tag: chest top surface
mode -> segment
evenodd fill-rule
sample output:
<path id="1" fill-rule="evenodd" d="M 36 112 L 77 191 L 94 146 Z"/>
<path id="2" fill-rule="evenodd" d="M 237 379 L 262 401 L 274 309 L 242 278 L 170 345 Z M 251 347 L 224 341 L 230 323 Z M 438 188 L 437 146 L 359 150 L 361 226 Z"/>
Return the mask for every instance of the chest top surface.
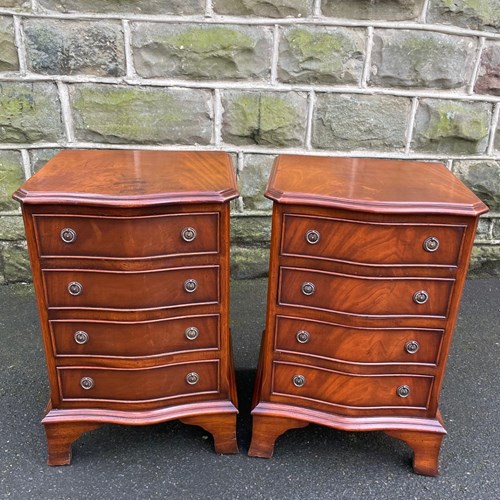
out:
<path id="1" fill-rule="evenodd" d="M 235 176 L 229 154 L 219 152 L 119 150 L 65 150 L 56 155 L 38 172 L 27 181 L 13 195 L 15 199 L 27 204 L 69 203 L 74 204 L 130 207 L 180 203 L 223 203 L 238 196 Z"/>
<path id="2" fill-rule="evenodd" d="M 467 215 L 476 216 L 488 211 L 488 207 L 442 164 L 411 161 L 372 159 L 364 158 L 341 158 L 289 155 L 282 155 L 277 158 L 274 164 L 265 195 L 276 202 L 287 204 L 302 204 L 378 213 L 422 213 Z"/>

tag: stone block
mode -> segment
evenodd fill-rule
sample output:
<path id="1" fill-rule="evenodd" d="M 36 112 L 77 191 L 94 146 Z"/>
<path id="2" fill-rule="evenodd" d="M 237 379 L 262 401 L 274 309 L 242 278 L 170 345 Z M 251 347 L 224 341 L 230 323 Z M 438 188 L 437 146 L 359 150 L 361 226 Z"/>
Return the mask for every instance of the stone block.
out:
<path id="1" fill-rule="evenodd" d="M 18 210 L 19 205 L 16 201 L 12 199 L 12 193 L 25 181 L 21 156 L 18 151 L 4 150 L 0 150 L 0 211 Z"/>
<path id="2" fill-rule="evenodd" d="M 230 270 L 232 279 L 252 279 L 264 277 L 268 275 L 269 263 L 269 250 L 268 246 L 258 247 L 242 247 L 233 245 L 231 248 Z"/>
<path id="3" fill-rule="evenodd" d="M 29 151 L 29 155 L 31 168 L 31 173 L 34 174 L 54 156 L 62 150 L 58 149 L 45 149 L 33 149 Z"/>
<path id="4" fill-rule="evenodd" d="M 491 237 L 491 227 L 492 225 L 491 220 L 483 216 L 479 219 L 476 234 L 476 240 L 482 240 L 480 241 L 489 240 Z"/>
<path id="5" fill-rule="evenodd" d="M 235 145 L 256 144 L 278 146 L 299 146 L 304 145 L 306 120 L 307 98 L 305 94 L 299 93 L 288 93 L 247 91 L 226 91 L 223 95 L 223 121 L 222 136 L 224 141 Z"/>
<path id="6" fill-rule="evenodd" d="M 188 79 L 214 79 L 218 80 L 231 79 L 263 79 L 268 78 L 270 70 L 272 43 L 272 33 L 270 28 L 260 27 L 249 27 L 226 25 L 180 25 L 149 23 L 132 24 L 134 62 L 137 74 L 145 78 L 164 77 L 176 77 Z"/>
<path id="7" fill-rule="evenodd" d="M 248 210 L 265 210 L 270 211 L 272 207 L 272 202 L 266 198 L 264 196 L 271 169 L 275 156 L 271 155 L 249 154 L 245 155 L 243 168 L 238 174 L 239 191 L 243 201 L 244 208 Z"/>
<path id="8" fill-rule="evenodd" d="M 36 73 L 72 75 L 81 74 L 117 77 L 125 74 L 124 44 L 121 23 L 117 21 L 70 21 L 43 19 L 27 19 L 24 23 L 28 69 Z"/>
<path id="9" fill-rule="evenodd" d="M 281 81 L 293 83 L 346 84 L 356 83 L 360 80 L 363 64 L 365 39 L 364 41 L 364 31 L 341 28 L 318 27 L 314 28 L 304 27 L 299 28 L 291 27 L 283 31 L 279 47 L 278 76 Z"/>
<path id="10" fill-rule="evenodd" d="M 471 29 L 479 30 L 496 31 L 500 30 L 500 0 L 431 0 L 427 16 L 427 21 L 433 23 L 438 23 L 451 24 Z"/>
<path id="11" fill-rule="evenodd" d="M 32 278 L 30 263 L 27 248 L 25 242 L 9 242 L 7 243 L 3 243 L 0 251 L 2 255 L 3 265 L 3 276 L 6 283 L 23 281 L 30 282 Z"/>
<path id="12" fill-rule="evenodd" d="M 409 30 L 377 30 L 374 35 L 370 81 L 371 85 L 406 87 L 429 87 L 445 89 L 463 87 L 468 84 L 472 73 L 475 55 L 476 43 L 474 38 L 454 36 L 438 33 Z"/>
<path id="13" fill-rule="evenodd" d="M 29 143 L 41 141 L 55 142 L 63 137 L 63 127 L 60 106 L 56 86 L 51 83 L 40 82 L 34 83 L 2 82 L 0 86 L 0 142 L 9 143 Z"/>
<path id="14" fill-rule="evenodd" d="M 0 217 L 0 241 L 13 241 L 22 240 L 25 238 L 25 234 L 22 216 L 20 215 L 5 215 Z"/>
<path id="15" fill-rule="evenodd" d="M 218 14 L 222 14 L 242 16 L 253 16 L 277 18 L 292 17 L 305 17 L 312 14 L 313 0 L 213 0 L 213 4 L 214 12 Z"/>
<path id="16" fill-rule="evenodd" d="M 492 231 L 492 235 L 495 240 L 500 240 L 500 218 L 498 218 L 493 220 Z"/>
<path id="17" fill-rule="evenodd" d="M 480 277 L 500 277 L 500 245 L 480 245 L 476 244 L 473 248 L 471 258 L 469 276 Z"/>
<path id="18" fill-rule="evenodd" d="M 96 142 L 150 144 L 209 144 L 212 137 L 211 93 L 204 90 L 159 88 L 153 87 L 118 86 L 84 84 L 70 86 L 70 96 L 72 105 L 75 133 L 78 140 Z"/>
<path id="19" fill-rule="evenodd" d="M 185 15 L 196 14 L 203 15 L 205 11 L 205 0 L 199 0 L 121 0 L 117 1 L 101 0 L 38 0 L 38 4 L 45 10 L 59 12 L 117 13 L 150 14 L 162 14 Z"/>
<path id="20" fill-rule="evenodd" d="M 487 42 L 481 55 L 481 60 L 478 75 L 474 89 L 475 93 L 485 94 L 500 95 L 500 41 L 490 41 Z"/>
<path id="21" fill-rule="evenodd" d="M 422 99 L 417 110 L 412 146 L 415 151 L 435 152 L 449 154 L 472 154 L 485 152 L 487 145 L 491 112 L 491 104 L 480 102 L 469 102 L 433 99 Z"/>
<path id="22" fill-rule="evenodd" d="M 453 162 L 453 171 L 482 201 L 488 205 L 491 211 L 500 211 L 500 160 L 484 160 L 459 160 Z"/>
<path id="23" fill-rule="evenodd" d="M 313 118 L 312 144 L 315 148 L 344 151 L 357 150 L 403 150 L 406 142 L 405 136 L 410 108 L 410 99 L 399 97 L 372 95 L 340 94 L 327 94 L 319 93 L 317 97 Z"/>
<path id="24" fill-rule="evenodd" d="M 29 0 L 0 0 L 0 7 L 12 9 L 17 10 L 26 10 L 31 8 L 31 1 Z"/>
<path id="25" fill-rule="evenodd" d="M 16 45 L 15 44 L 13 22 L 11 17 L 4 16 L 0 16 L 0 72 L 9 71 L 17 71 L 19 67 Z"/>
<path id="26" fill-rule="evenodd" d="M 271 225 L 271 216 L 233 216 L 231 220 L 231 243 L 237 246 L 247 246 L 268 247 L 270 243 Z"/>
<path id="27" fill-rule="evenodd" d="M 321 6 L 323 15 L 341 18 L 353 19 L 390 20 L 410 20 L 418 18 L 422 11 L 425 0 L 321 0 Z"/>

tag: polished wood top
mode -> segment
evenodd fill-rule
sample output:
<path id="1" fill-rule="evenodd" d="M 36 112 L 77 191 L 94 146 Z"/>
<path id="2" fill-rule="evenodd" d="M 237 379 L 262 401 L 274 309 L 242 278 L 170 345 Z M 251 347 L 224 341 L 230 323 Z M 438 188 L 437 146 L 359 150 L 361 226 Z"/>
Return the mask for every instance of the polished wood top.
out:
<path id="1" fill-rule="evenodd" d="M 230 157 L 226 152 L 175 151 L 113 150 L 65 150 L 55 156 L 20 188 L 12 195 L 16 200 L 30 204 L 64 203 L 124 207 L 147 206 L 180 203 L 218 203 L 225 202 L 238 196 L 236 180 Z"/>
<path id="2" fill-rule="evenodd" d="M 279 203 L 315 205 L 378 213 L 422 213 L 468 215 L 478 215 L 488 211 L 488 207 L 478 198 L 442 164 L 401 160 L 389 160 L 362 158 L 344 158 L 289 155 L 280 155 L 275 161 L 265 196 Z"/>

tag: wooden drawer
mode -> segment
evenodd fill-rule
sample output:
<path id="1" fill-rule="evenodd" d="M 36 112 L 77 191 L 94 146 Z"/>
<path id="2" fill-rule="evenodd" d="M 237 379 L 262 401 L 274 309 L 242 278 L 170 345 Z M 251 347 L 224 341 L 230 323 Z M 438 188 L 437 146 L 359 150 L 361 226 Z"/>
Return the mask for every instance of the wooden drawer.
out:
<path id="1" fill-rule="evenodd" d="M 174 268 L 143 272 L 86 271 L 78 270 L 43 270 L 48 304 L 49 308 L 84 308 L 126 310 L 149 309 L 217 303 L 219 299 L 218 283 L 219 279 L 219 266 L 202 266 L 204 267 Z M 185 289 L 190 284 L 196 285 L 196 289 L 190 292 Z"/>
<path id="2" fill-rule="evenodd" d="M 284 214 L 284 227 L 281 250 L 282 255 L 311 257 L 320 259 L 379 265 L 456 265 L 459 257 L 465 226 L 461 225 L 450 225 L 395 223 L 381 223 L 330 218 Z"/>
<path id="3" fill-rule="evenodd" d="M 140 402 L 181 397 L 198 394 L 215 393 L 219 392 L 219 364 L 217 360 L 212 361 L 177 364 L 145 369 L 120 369 L 85 367 L 65 368 L 61 367 L 57 369 L 60 382 L 62 399 L 66 401 L 73 400 L 94 400 L 132 402 Z"/>
<path id="4" fill-rule="evenodd" d="M 406 278 L 370 278 L 318 271 L 281 267 L 278 300 L 279 304 L 297 306 L 365 316 L 427 316 L 446 317 L 452 288 L 454 283 L 454 279 Z M 428 299 L 423 303 L 416 303 L 415 293 L 423 291 L 428 295 Z M 312 291 L 309 296 L 305 292 Z"/>
<path id="5" fill-rule="evenodd" d="M 354 363 L 382 364 L 387 363 L 417 363 L 436 364 L 440 348 L 443 330 L 435 329 L 383 328 L 368 328 L 354 327 L 321 321 L 315 321 L 301 318 L 277 316 L 275 343 L 275 350 Z"/>
<path id="6" fill-rule="evenodd" d="M 189 213 L 183 214 L 129 217 L 54 215 L 34 215 L 38 246 L 41 257 L 58 256 L 131 259 L 192 254 L 218 253 L 219 223 L 218 213 Z"/>
<path id="7" fill-rule="evenodd" d="M 50 321 L 55 356 L 94 356 L 117 357 L 142 357 L 191 351 L 215 349 L 220 348 L 219 333 L 219 315 L 201 315 L 200 316 L 178 317 L 153 321 L 127 322 L 77 320 L 56 320 Z"/>
<path id="8" fill-rule="evenodd" d="M 297 400 L 299 404 L 309 401 L 329 404 L 341 407 L 360 408 L 384 408 L 399 407 L 426 408 L 434 377 L 418 375 L 354 375 L 316 367 L 288 363 L 274 362 L 273 369 L 272 394 L 290 396 Z M 410 389 L 407 397 L 401 397 L 398 393 L 406 394 L 406 388 Z"/>

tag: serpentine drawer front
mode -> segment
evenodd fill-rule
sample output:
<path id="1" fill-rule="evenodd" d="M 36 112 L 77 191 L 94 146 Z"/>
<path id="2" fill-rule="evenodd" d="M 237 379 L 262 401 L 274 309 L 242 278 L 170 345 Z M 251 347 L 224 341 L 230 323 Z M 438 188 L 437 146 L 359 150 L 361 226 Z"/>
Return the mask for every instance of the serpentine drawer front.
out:
<path id="1" fill-rule="evenodd" d="M 413 470 L 424 475 L 437 475 L 439 450 L 445 431 L 438 407 L 439 394 L 479 215 L 487 211 L 487 207 L 441 164 L 367 159 L 313 157 L 284 155 L 276 158 L 265 195 L 274 201 L 271 243 L 271 257 L 267 315 L 254 394 L 252 443 L 249 452 L 250 456 L 271 457 L 277 437 L 290 428 L 301 427 L 313 422 L 344 430 L 366 431 L 381 430 L 408 443 L 414 452 Z"/>
<path id="2" fill-rule="evenodd" d="M 50 465 L 70 464 L 71 444 L 83 433 L 106 423 L 144 425 L 175 419 L 203 427 L 213 435 L 217 453 L 236 453 L 236 390 L 229 329 L 229 201 L 237 196 L 235 177 L 229 156 L 222 153 L 140 151 L 63 151 L 52 159 L 13 195 L 22 205 L 49 375 L 50 400 L 44 420 Z"/>

